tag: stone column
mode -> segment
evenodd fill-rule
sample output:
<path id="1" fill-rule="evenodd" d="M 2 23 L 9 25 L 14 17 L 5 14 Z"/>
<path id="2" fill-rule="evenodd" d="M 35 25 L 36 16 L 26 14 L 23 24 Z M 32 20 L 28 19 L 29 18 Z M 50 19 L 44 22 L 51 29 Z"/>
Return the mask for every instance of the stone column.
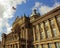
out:
<path id="1" fill-rule="evenodd" d="M 40 43 L 40 48 L 42 48 L 42 45 Z"/>
<path id="2" fill-rule="evenodd" d="M 11 48 L 11 45 L 9 45 L 9 48 Z"/>
<path id="3" fill-rule="evenodd" d="M 14 44 L 13 43 L 12 48 L 14 48 Z"/>
<path id="4" fill-rule="evenodd" d="M 43 30 L 44 35 L 43 33 L 44 36 L 44 40 L 46 37 L 45 29 L 44 22 L 42 22 L 42 26 L 41 26 Z"/>
<path id="5" fill-rule="evenodd" d="M 16 48 L 16 45 L 14 43 L 14 48 Z"/>
<path id="6" fill-rule="evenodd" d="M 33 36 L 35 42 L 35 31 L 33 26 Z"/>
<path id="7" fill-rule="evenodd" d="M 10 48 L 10 44 L 9 47 Z"/>
<path id="8" fill-rule="evenodd" d="M 18 48 L 20 48 L 19 44 L 17 44 L 18 46 Z"/>
<path id="9" fill-rule="evenodd" d="M 12 48 L 13 48 L 13 44 L 12 43 Z"/>
<path id="10" fill-rule="evenodd" d="M 24 28 L 23 30 L 23 39 L 24 37 Z"/>
<path id="11" fill-rule="evenodd" d="M 9 44 L 8 47 L 9 48 Z"/>
<path id="12" fill-rule="evenodd" d="M 11 48 L 11 44 L 10 47 Z"/>
<path id="13" fill-rule="evenodd" d="M 36 45 L 34 45 L 34 48 L 36 48 Z"/>
<path id="14" fill-rule="evenodd" d="M 50 34 L 51 38 L 53 36 L 52 33 L 50 22 L 51 21 L 47 20 L 49 29 Z"/>
<path id="15" fill-rule="evenodd" d="M 6 46 L 4 47 L 6 48 Z M 4 48 L 3 46 L 2 48 Z"/>
<path id="16" fill-rule="evenodd" d="M 18 48 L 16 43 L 15 46 L 17 48 Z"/>
<path id="17" fill-rule="evenodd" d="M 48 46 L 49 45 L 45 44 L 45 48 L 48 48 Z"/>
<path id="18" fill-rule="evenodd" d="M 40 40 L 40 36 L 39 25 L 41 24 L 37 24 L 36 26 L 36 30 L 38 37 L 37 36 L 39 42 Z"/>
<path id="19" fill-rule="evenodd" d="M 54 43 L 52 43 L 52 48 L 56 48 Z"/>
<path id="20" fill-rule="evenodd" d="M 6 48 L 8 48 L 8 45 L 6 45 Z"/>
<path id="21" fill-rule="evenodd" d="M 60 18 L 60 15 L 59 15 L 55 17 L 57 24 L 59 31 L 60 33 L 60 24 L 59 26 L 60 22 L 59 24 L 60 20 L 59 22 Z"/>
<path id="22" fill-rule="evenodd" d="M 9 47 L 10 48 L 10 44 Z"/>
<path id="23" fill-rule="evenodd" d="M 28 43 L 27 45 L 28 35 L 28 29 L 26 27 L 26 48 L 27 48 L 27 47 Z"/>
<path id="24" fill-rule="evenodd" d="M 22 28 L 21 30 L 21 34 L 20 35 L 22 39 Z"/>
<path id="25" fill-rule="evenodd" d="M 11 47 L 12 48 L 12 44 Z"/>
<path id="26" fill-rule="evenodd" d="M 55 16 L 54 18 L 54 22 L 56 27 L 57 33 L 57 35 L 59 35 L 59 31 L 58 27 Z"/>

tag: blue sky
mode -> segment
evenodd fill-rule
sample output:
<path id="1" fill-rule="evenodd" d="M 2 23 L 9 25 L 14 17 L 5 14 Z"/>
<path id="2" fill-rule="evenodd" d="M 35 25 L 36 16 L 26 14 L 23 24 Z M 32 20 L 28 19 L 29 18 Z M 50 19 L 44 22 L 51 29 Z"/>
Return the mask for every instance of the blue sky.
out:
<path id="1" fill-rule="evenodd" d="M 3 20 L 3 17 L 5 17 L 4 20 L 0 21 L 3 22 L 3 23 L 0 23 L 3 24 L 5 22 L 4 20 L 6 20 L 6 23 L 7 23 L 8 27 L 5 26 L 4 24 L 1 28 L 2 31 L 0 31 L 0 38 L 1 38 L 2 33 L 4 32 L 4 33 L 7 33 L 8 32 L 9 33 L 9 31 L 6 31 L 10 29 L 11 30 L 10 28 L 12 25 L 16 17 L 19 16 L 20 17 L 24 15 L 25 12 L 26 16 L 30 16 L 33 10 L 33 9 L 37 9 L 38 12 L 40 12 L 41 15 L 42 15 L 57 7 L 60 6 L 60 0 L 24 0 L 22 1 L 22 0 L 20 0 L 20 4 L 16 3 L 17 5 L 16 5 L 16 10 L 13 15 L 11 14 L 13 17 L 9 16 L 6 17 L 4 16 L 2 17 Z M 12 13 L 12 12 L 9 12 Z M 14 6 L 14 4 L 13 5 Z M 8 17 L 8 19 L 7 18 Z M 17 0 L 16 0 L 17 1 Z M 1 12 L 2 13 L 2 12 Z M 4 21 L 4 22 L 3 22 Z M 2 28 L 3 27 L 3 28 Z M 2 32 L 3 31 L 3 32 Z"/>
<path id="2" fill-rule="evenodd" d="M 25 3 L 21 5 L 17 5 L 17 9 L 15 15 L 15 16 L 19 15 L 20 16 L 24 14 L 25 13 L 28 15 L 30 15 L 31 12 L 33 7 L 37 1 L 38 2 L 43 3 L 43 5 L 46 5 L 52 7 L 55 2 L 55 0 L 30 0 Z M 60 2 L 60 0 L 56 0 L 56 2 Z"/>
<path id="3" fill-rule="evenodd" d="M 24 13 L 28 16 L 30 16 L 31 12 L 32 14 L 32 9 L 35 5 L 36 2 L 42 3 L 42 7 L 44 5 L 51 7 L 54 7 L 52 6 L 56 3 L 54 2 L 59 2 L 60 4 L 60 0 L 55 0 L 57 1 L 53 0 L 27 0 L 26 3 L 20 4 L 22 5 L 17 5 L 16 12 L 14 13 L 14 17 L 10 20 L 14 20 L 16 17 L 17 16 L 23 16 L 24 14 Z M 12 22 L 10 21 L 10 23 L 14 23 Z"/>
<path id="4" fill-rule="evenodd" d="M 31 12 L 32 14 L 32 9 L 35 5 L 36 2 L 42 3 L 42 6 L 45 5 L 52 8 L 55 3 L 56 2 L 60 3 L 60 0 L 27 0 L 26 3 L 24 3 L 20 5 L 21 4 L 17 5 L 16 12 L 14 13 L 14 17 L 9 20 L 10 23 L 12 24 L 15 19 L 18 15 L 19 17 L 24 15 L 25 12 L 26 16 L 30 16 Z M 13 21 L 11 21 L 12 19 Z M 38 9 L 37 8 L 37 10 L 38 10 Z"/>

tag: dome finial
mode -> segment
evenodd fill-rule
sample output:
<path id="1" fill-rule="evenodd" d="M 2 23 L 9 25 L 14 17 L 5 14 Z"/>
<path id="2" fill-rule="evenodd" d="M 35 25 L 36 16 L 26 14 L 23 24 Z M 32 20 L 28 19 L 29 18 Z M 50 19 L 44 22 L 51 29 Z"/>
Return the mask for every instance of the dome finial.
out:
<path id="1" fill-rule="evenodd" d="M 25 12 L 24 15 L 25 16 L 26 16 Z"/>
<path id="2" fill-rule="evenodd" d="M 35 15 L 37 10 L 35 9 L 34 9 L 33 12 Z"/>
<path id="3" fill-rule="evenodd" d="M 31 15 L 32 16 L 37 14 L 37 10 L 35 9 L 34 9 Z"/>

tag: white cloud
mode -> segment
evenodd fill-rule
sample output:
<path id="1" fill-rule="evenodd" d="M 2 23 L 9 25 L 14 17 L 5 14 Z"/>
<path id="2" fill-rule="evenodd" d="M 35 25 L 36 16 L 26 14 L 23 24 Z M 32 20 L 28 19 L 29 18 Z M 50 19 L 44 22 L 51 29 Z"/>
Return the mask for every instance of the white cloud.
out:
<path id="1" fill-rule="evenodd" d="M 12 7 L 15 7 L 16 9 L 17 4 L 27 3 L 26 2 L 26 0 L 0 0 L 0 32 L 4 32 L 4 31 L 3 27 L 4 29 L 5 27 L 6 31 L 5 33 L 7 34 L 11 31 L 11 27 L 12 28 L 8 22 L 9 22 L 9 18 L 10 19 L 15 16 L 13 16 L 13 15 L 15 11 L 15 9 L 14 11 Z"/>
<path id="2" fill-rule="evenodd" d="M 52 7 L 50 7 L 46 5 L 42 4 L 44 3 L 36 2 L 34 8 L 33 6 L 32 11 L 33 9 L 37 9 L 40 13 L 42 15 L 46 13 L 59 6 L 60 6 L 60 3 L 59 2 L 55 2 Z"/>
<path id="3" fill-rule="evenodd" d="M 39 9 L 39 12 L 42 14 L 44 14 L 48 12 L 53 9 L 53 7 L 49 7 L 44 5 L 45 6 L 41 6 Z"/>
<path id="4" fill-rule="evenodd" d="M 37 2 L 36 1 L 34 8 L 33 6 L 32 10 L 39 8 L 42 4 L 43 3 Z"/>

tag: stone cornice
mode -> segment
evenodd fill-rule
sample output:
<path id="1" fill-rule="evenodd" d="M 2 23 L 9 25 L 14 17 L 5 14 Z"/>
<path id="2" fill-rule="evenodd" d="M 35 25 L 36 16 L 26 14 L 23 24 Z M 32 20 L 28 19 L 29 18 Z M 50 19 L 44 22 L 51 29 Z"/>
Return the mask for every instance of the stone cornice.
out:
<path id="1" fill-rule="evenodd" d="M 41 22 L 48 19 L 49 18 L 50 18 L 57 15 L 58 14 L 60 14 L 60 6 L 56 8 L 45 14 L 38 18 L 33 22 L 32 23 L 32 24 L 36 24 L 36 22 Z"/>

